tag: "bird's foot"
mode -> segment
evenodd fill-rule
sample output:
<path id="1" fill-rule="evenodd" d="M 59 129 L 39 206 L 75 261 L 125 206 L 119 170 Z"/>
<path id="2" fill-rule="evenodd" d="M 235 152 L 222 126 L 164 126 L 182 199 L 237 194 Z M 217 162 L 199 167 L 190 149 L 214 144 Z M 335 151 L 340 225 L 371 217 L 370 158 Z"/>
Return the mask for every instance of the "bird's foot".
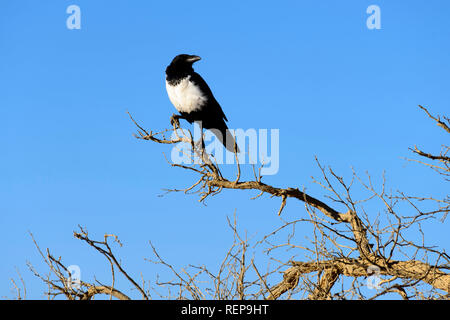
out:
<path id="1" fill-rule="evenodd" d="M 175 127 L 175 128 L 179 128 L 180 126 L 179 120 L 181 117 L 179 115 L 173 114 L 170 119 L 170 121 L 171 125 Z"/>

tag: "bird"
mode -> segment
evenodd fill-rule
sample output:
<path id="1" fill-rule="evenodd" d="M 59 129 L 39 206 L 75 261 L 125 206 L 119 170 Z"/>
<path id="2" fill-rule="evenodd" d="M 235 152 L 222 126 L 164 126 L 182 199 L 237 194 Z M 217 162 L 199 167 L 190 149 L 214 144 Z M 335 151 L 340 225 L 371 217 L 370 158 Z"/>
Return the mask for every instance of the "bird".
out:
<path id="1" fill-rule="evenodd" d="M 169 99 L 179 113 L 179 115 L 174 114 L 171 119 L 172 125 L 177 124 L 179 127 L 179 119 L 183 119 L 191 123 L 201 121 L 201 128 L 210 129 L 213 133 L 226 148 L 230 153 L 235 151 L 239 153 L 239 149 L 232 134 L 230 132 L 226 123 L 228 120 L 205 80 L 197 73 L 193 70 L 193 64 L 202 59 L 198 55 L 180 54 L 175 56 L 166 69 L 166 88 Z"/>

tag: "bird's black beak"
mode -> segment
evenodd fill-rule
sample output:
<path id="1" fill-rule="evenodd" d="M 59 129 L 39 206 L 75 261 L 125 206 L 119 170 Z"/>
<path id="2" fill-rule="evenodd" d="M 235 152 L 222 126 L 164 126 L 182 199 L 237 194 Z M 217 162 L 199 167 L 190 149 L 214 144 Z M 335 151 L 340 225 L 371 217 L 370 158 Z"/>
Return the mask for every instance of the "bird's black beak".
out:
<path id="1" fill-rule="evenodd" d="M 189 62 L 193 63 L 197 61 L 201 60 L 201 57 L 194 55 L 192 55 L 188 57 L 186 61 Z"/>

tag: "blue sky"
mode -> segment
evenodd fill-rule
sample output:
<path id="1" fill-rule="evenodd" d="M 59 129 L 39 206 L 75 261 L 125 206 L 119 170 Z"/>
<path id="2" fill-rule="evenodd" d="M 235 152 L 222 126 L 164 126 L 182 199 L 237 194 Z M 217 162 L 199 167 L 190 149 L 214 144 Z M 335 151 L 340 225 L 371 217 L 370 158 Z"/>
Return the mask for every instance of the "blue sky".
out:
<path id="1" fill-rule="evenodd" d="M 208 82 L 228 118 L 231 128 L 276 128 L 280 130 L 280 169 L 278 174 L 266 177 L 265 182 L 280 186 L 305 188 L 320 199 L 324 193 L 311 182 L 311 176 L 319 176 L 314 156 L 346 177 L 351 174 L 351 167 L 363 174 L 367 171 L 378 179 L 385 170 L 390 188 L 418 195 L 445 196 L 448 188 L 431 170 L 404 161 L 402 157 L 411 156 L 407 148 L 416 144 L 429 151 L 437 151 L 448 137 L 417 108 L 417 104 L 427 105 L 434 114 L 446 114 L 450 100 L 449 79 L 450 26 L 448 20 L 450 5 L 448 1 L 179 1 L 40 1 L 10 0 L 0 2 L 0 147 L 0 239 L 3 261 L 0 265 L 0 296 L 11 296 L 11 279 L 18 268 L 25 279 L 29 298 L 42 298 L 45 287 L 27 271 L 26 260 L 45 272 L 28 233 L 32 232 L 40 245 L 63 257 L 66 264 L 78 264 L 89 281 L 94 274 L 109 280 L 105 262 L 71 235 L 78 225 L 84 226 L 94 235 L 117 234 L 125 244 L 118 252 L 134 275 L 142 271 L 151 281 L 157 268 L 143 260 L 152 254 L 147 242 L 151 241 L 165 258 L 179 268 L 190 263 L 215 265 L 225 253 L 231 239 L 225 218 L 236 212 L 241 226 L 252 234 L 262 235 L 280 225 L 278 217 L 279 200 L 266 197 L 255 201 L 249 199 L 254 193 L 226 191 L 208 201 L 207 206 L 198 203 L 195 195 L 171 194 L 162 196 L 164 188 L 181 188 L 195 181 L 190 173 L 169 167 L 162 153 L 170 153 L 170 147 L 138 141 L 131 135 L 136 131 L 125 111 L 130 112 L 144 127 L 155 130 L 167 128 L 170 115 L 175 111 L 165 92 L 164 71 L 171 58 L 180 53 L 192 53 L 203 57 L 195 68 Z M 444 233 L 445 223 L 429 226 L 428 242 L 448 249 L 450 242 Z M 68 30 L 66 9 L 71 3 L 81 7 L 81 30 Z M 381 8 L 381 30 L 368 30 L 366 8 L 373 3 Z M 292 200 L 285 209 L 289 218 L 306 213 Z"/>

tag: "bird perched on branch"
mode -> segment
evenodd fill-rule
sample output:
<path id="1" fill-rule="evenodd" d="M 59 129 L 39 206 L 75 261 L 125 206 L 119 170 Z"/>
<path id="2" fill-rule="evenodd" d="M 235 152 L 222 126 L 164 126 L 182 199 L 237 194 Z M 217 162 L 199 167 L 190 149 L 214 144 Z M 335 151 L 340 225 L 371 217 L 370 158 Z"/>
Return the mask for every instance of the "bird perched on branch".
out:
<path id="1" fill-rule="evenodd" d="M 229 151 L 234 152 L 236 143 L 225 122 L 228 121 L 221 107 L 213 95 L 211 90 L 203 78 L 193 70 L 193 63 L 201 59 L 198 55 L 179 54 L 175 57 L 166 69 L 166 87 L 169 98 L 172 103 L 181 115 L 173 115 L 171 119 L 172 124 L 179 124 L 179 119 L 184 119 L 191 123 L 201 120 L 201 127 L 212 131 L 220 141 Z M 236 144 L 237 153 L 239 151 Z"/>

